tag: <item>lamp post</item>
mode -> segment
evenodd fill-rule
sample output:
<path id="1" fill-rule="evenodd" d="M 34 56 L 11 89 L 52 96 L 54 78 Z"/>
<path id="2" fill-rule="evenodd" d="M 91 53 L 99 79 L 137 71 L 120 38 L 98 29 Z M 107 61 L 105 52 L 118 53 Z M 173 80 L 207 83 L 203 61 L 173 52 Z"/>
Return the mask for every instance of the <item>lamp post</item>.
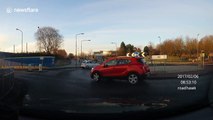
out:
<path id="1" fill-rule="evenodd" d="M 15 53 L 15 45 L 13 45 L 13 53 Z"/>
<path id="2" fill-rule="evenodd" d="M 111 44 L 115 44 L 116 50 L 115 48 L 116 55 L 117 57 L 117 43 L 115 42 L 111 42 Z"/>
<path id="3" fill-rule="evenodd" d="M 162 37 L 158 36 L 160 44 L 160 49 L 159 47 L 160 53 L 161 56 L 161 38 Z"/>
<path id="4" fill-rule="evenodd" d="M 77 39 L 78 35 L 84 35 L 84 33 L 80 33 L 75 35 L 76 39 L 75 44 L 76 45 L 75 48 L 76 61 L 76 68 L 78 63 L 77 48 L 77 43 L 78 39 L 77 41 L 78 37 Z"/>
<path id="5" fill-rule="evenodd" d="M 26 53 L 28 53 L 28 43 L 26 43 Z"/>
<path id="6" fill-rule="evenodd" d="M 38 40 L 39 47 L 39 51 L 41 54 L 41 42 L 42 41 Z M 39 35 L 41 31 L 40 31 L 40 27 L 38 26 L 37 28 L 37 32 L 40 32 L 38 33 Z"/>
<path id="7" fill-rule="evenodd" d="M 81 57 L 82 55 L 82 42 L 88 41 L 92 41 L 90 40 L 81 40 Z"/>
<path id="8" fill-rule="evenodd" d="M 21 32 L 21 53 L 23 53 L 23 31 L 17 28 L 15 29 Z"/>
<path id="9" fill-rule="evenodd" d="M 197 68 L 199 68 L 199 60 L 198 62 L 199 56 L 199 51 L 198 53 L 199 49 L 198 47 L 199 43 L 199 39 L 198 41 L 199 35 L 198 33 L 197 36 L 197 65 L 198 63 Z"/>

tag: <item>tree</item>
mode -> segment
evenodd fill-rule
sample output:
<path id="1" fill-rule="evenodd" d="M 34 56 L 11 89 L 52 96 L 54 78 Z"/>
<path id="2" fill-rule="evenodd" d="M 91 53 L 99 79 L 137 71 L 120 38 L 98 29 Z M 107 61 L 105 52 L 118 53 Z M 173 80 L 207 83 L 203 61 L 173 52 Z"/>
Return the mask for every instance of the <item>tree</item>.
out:
<path id="1" fill-rule="evenodd" d="M 128 53 L 133 53 L 134 51 L 134 46 L 130 44 L 126 45 L 127 54 Z"/>
<path id="2" fill-rule="evenodd" d="M 160 52 L 158 50 L 158 46 L 160 46 L 160 43 L 155 49 L 155 45 L 151 42 L 150 41 L 148 46 L 149 50 L 149 54 L 150 56 L 160 54 Z"/>
<path id="3" fill-rule="evenodd" d="M 143 52 L 145 53 L 145 57 L 147 55 L 149 55 L 149 51 L 150 51 L 148 46 L 145 46 Z"/>
<path id="4" fill-rule="evenodd" d="M 135 47 L 133 48 L 134 52 L 138 52 L 141 53 L 141 49 L 139 47 Z"/>
<path id="5" fill-rule="evenodd" d="M 121 42 L 120 49 L 119 47 L 118 54 L 120 56 L 125 56 L 127 53 L 126 47 L 124 42 Z"/>
<path id="6" fill-rule="evenodd" d="M 197 51 L 197 47 L 198 43 L 196 39 L 191 38 L 187 37 L 186 39 L 186 43 L 185 48 L 186 52 L 188 53 L 190 57 L 194 57 L 192 56 L 196 57 Z"/>
<path id="7" fill-rule="evenodd" d="M 73 59 L 74 58 L 74 54 L 73 53 L 69 53 L 68 57 L 69 59 Z"/>
<path id="8" fill-rule="evenodd" d="M 181 57 L 182 53 L 183 55 L 184 49 L 184 43 L 182 38 L 177 38 L 173 41 L 174 43 L 174 48 L 175 56 L 177 56 Z"/>
<path id="9" fill-rule="evenodd" d="M 67 52 L 63 49 L 57 49 L 59 50 L 55 50 L 54 53 L 54 54 L 59 56 L 61 58 L 67 58 Z"/>
<path id="10" fill-rule="evenodd" d="M 39 28 L 35 34 L 35 37 L 37 41 L 38 48 L 41 50 L 43 50 L 48 53 L 53 53 L 55 49 L 56 50 L 59 49 L 63 41 L 63 39 L 62 35 L 60 35 L 58 30 L 52 27 L 41 27 L 43 28 Z"/>
<path id="11" fill-rule="evenodd" d="M 159 47 L 159 50 L 161 54 L 173 55 L 174 53 L 174 44 L 172 40 L 170 39 L 165 40 Z"/>
<path id="12" fill-rule="evenodd" d="M 201 39 L 199 43 L 199 54 L 201 51 L 202 49 L 205 53 L 210 54 L 208 53 L 213 53 L 213 35 L 209 35 L 211 36 L 206 36 Z"/>

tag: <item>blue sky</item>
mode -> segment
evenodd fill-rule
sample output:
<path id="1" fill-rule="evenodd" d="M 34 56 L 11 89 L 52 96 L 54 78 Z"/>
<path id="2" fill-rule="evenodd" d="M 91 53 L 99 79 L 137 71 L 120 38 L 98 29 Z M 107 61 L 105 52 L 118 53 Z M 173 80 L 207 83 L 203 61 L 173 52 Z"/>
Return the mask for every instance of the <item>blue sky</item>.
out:
<path id="1" fill-rule="evenodd" d="M 20 32 L 14 29 L 19 28 L 24 32 L 24 43 L 28 43 L 29 47 L 29 51 L 36 51 L 36 41 L 34 35 L 37 29 L 37 27 L 50 26 L 58 29 L 64 38 L 64 42 L 62 46 L 68 53 L 73 52 L 74 54 L 75 46 L 75 35 L 82 32 L 85 34 L 78 37 L 80 49 L 80 40 L 91 40 L 91 42 L 83 42 L 83 49 L 85 52 L 103 50 L 114 50 L 116 46 L 110 43 L 115 41 L 118 45 L 123 41 L 127 44 L 129 43 L 142 48 L 150 42 L 157 44 L 160 42 L 158 36 L 161 36 L 161 41 L 171 38 L 190 36 L 188 37 L 196 37 L 199 32 L 200 38 L 206 35 L 213 35 L 213 1 L 209 0 L 69 0 L 65 1 L 55 0 L 16 0 L 18 1 L 10 0 L 0 0 L 0 51 L 4 51 L 13 52 L 13 45 L 16 45 L 16 52 L 20 52 L 21 36 Z M 29 13 L 23 12 L 17 12 L 7 13 L 8 8 L 12 10 L 16 8 L 25 8 L 38 9 L 38 12 Z"/>

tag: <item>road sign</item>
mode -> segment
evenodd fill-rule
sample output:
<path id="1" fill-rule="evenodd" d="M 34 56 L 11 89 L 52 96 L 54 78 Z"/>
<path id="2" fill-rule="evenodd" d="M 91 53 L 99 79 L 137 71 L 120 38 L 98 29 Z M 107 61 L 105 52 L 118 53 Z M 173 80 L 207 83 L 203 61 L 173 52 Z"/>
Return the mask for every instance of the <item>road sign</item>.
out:
<path id="1" fill-rule="evenodd" d="M 40 57 L 40 60 L 43 60 L 44 58 L 45 57 Z"/>
<path id="2" fill-rule="evenodd" d="M 167 55 L 152 55 L 152 59 L 155 60 L 163 60 L 167 59 Z"/>

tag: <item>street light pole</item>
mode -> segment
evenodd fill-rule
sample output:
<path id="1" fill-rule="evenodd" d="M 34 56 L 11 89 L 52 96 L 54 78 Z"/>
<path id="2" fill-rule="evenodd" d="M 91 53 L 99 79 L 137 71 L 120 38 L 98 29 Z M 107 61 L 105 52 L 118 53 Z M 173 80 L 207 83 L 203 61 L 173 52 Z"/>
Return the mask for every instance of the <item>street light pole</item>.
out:
<path id="1" fill-rule="evenodd" d="M 161 38 L 162 37 L 158 36 L 160 44 L 160 49 L 159 47 L 160 51 L 160 56 L 161 54 Z"/>
<path id="2" fill-rule="evenodd" d="M 26 53 L 28 53 L 28 43 L 26 43 Z"/>
<path id="3" fill-rule="evenodd" d="M 199 51 L 198 53 L 199 49 L 198 47 L 199 43 L 199 39 L 198 41 L 199 35 L 198 33 L 197 36 L 197 65 L 198 63 L 197 68 L 199 68 L 199 60 L 198 62 L 199 55 Z"/>
<path id="4" fill-rule="evenodd" d="M 111 44 L 115 44 L 116 50 L 115 48 L 116 55 L 117 57 L 117 43 L 115 42 L 111 42 Z"/>
<path id="5" fill-rule="evenodd" d="M 21 53 L 23 53 L 23 31 L 17 28 L 15 29 L 21 32 Z"/>
<path id="6" fill-rule="evenodd" d="M 13 53 L 15 53 L 15 45 L 13 45 Z"/>
<path id="7" fill-rule="evenodd" d="M 40 39 L 38 45 L 39 43 L 39 51 L 41 54 L 41 44 Z M 41 31 L 40 31 L 40 27 L 38 26 L 37 28 L 37 32 L 40 32 L 38 33 L 39 35 Z"/>
<path id="8" fill-rule="evenodd" d="M 76 66 L 74 67 L 77 67 L 78 62 L 77 49 L 77 40 L 78 42 L 77 37 L 79 35 L 84 35 L 84 33 L 80 33 L 75 35 L 76 39 L 75 44 L 76 45 L 75 48 L 76 61 Z"/>
<path id="9" fill-rule="evenodd" d="M 87 41 L 92 41 L 90 40 L 81 40 L 81 57 L 82 55 L 82 42 Z"/>

